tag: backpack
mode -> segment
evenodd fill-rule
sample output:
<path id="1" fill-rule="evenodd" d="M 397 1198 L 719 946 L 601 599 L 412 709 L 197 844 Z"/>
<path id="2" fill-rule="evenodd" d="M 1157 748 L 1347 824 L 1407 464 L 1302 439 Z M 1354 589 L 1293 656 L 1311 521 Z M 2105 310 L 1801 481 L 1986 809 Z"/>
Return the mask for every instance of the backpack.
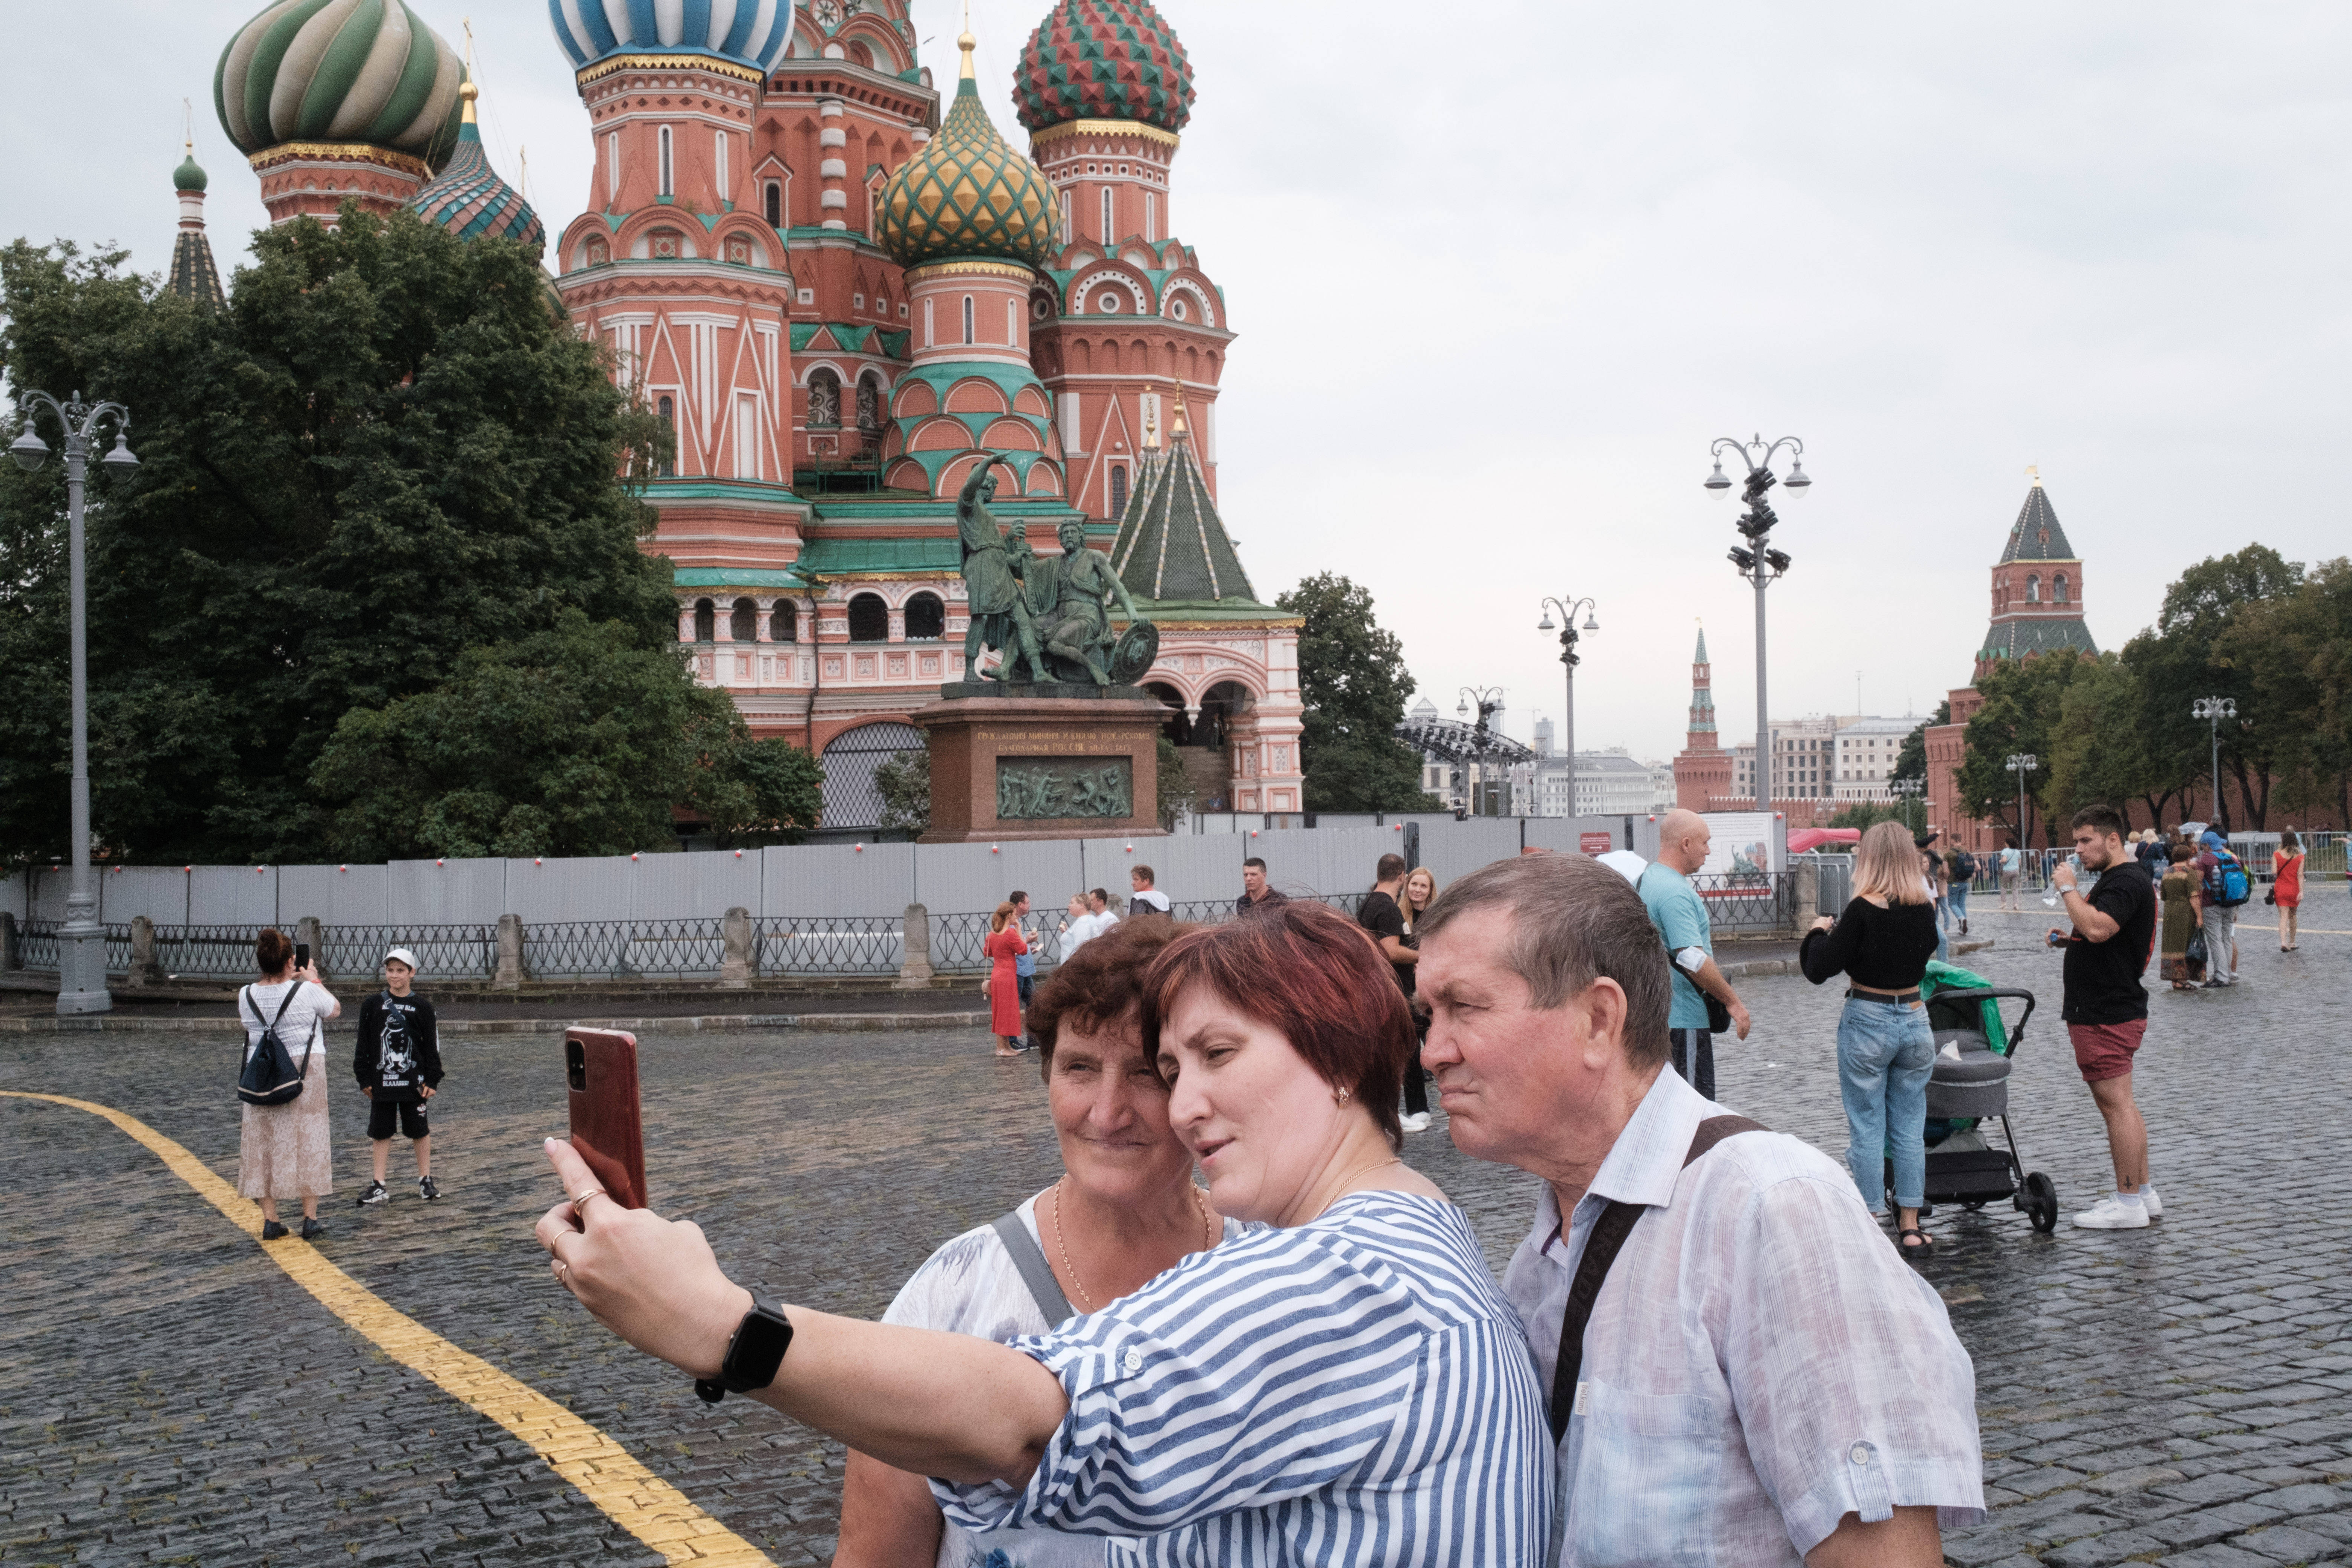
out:
<path id="1" fill-rule="evenodd" d="M 1963 849 L 1958 851 L 1954 879 L 1965 882 L 1972 882 L 1978 875 L 1978 863 L 1971 853 Z"/>
<path id="2" fill-rule="evenodd" d="M 2225 848 L 2210 851 L 2218 862 L 2204 879 L 2205 889 L 2216 905 L 2226 909 L 2245 905 L 2251 898 L 2251 883 L 2243 866 L 2232 853 Z"/>
<path id="3" fill-rule="evenodd" d="M 281 1002 L 275 1017 L 263 1025 L 261 1037 L 244 1064 L 237 1083 L 237 1096 L 247 1104 L 268 1107 L 287 1103 L 299 1096 L 316 1039 L 307 1044 L 301 1065 L 298 1069 L 277 1030 L 302 983 L 296 981 Z M 256 1023 L 263 1023 L 249 987 L 241 994 L 241 1001 L 252 1005 Z"/>

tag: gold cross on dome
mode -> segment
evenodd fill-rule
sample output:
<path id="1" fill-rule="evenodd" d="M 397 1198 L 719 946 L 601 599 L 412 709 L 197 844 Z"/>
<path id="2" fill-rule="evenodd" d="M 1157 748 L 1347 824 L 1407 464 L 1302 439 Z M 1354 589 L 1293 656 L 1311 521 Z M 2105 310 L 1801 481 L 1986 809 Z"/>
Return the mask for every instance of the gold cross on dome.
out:
<path id="1" fill-rule="evenodd" d="M 2031 480 L 2032 488 L 2041 488 L 2041 478 L 2039 474 L 2038 463 L 2026 466 L 2025 472 Z"/>

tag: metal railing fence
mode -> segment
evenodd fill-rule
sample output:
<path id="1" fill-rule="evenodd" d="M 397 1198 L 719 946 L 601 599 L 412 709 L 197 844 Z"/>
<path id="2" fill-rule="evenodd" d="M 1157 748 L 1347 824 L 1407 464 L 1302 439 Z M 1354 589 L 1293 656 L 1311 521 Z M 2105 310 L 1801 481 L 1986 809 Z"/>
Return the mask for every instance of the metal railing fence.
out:
<path id="1" fill-rule="evenodd" d="M 322 972 L 331 979 L 361 980 L 381 972 L 385 953 L 394 946 L 406 948 L 417 957 L 419 973 L 429 979 L 490 979 L 497 966 L 497 927 L 467 924 L 412 927 L 341 925 L 322 927 Z"/>
<path id="2" fill-rule="evenodd" d="M 1812 865 L 1816 872 L 1816 907 L 1819 913 L 1835 916 L 1851 901 L 1855 857 L 1850 854 L 1833 854 L 1814 852 L 1791 857 L 1792 861 Z"/>
<path id="3" fill-rule="evenodd" d="M 1706 910 L 1713 932 L 1728 931 L 1759 932 L 1787 930 L 1794 920 L 1794 871 L 1707 874 L 1703 872 L 1689 879 Z"/>
<path id="4" fill-rule="evenodd" d="M 718 975 L 726 957 L 721 919 L 658 920 L 540 923 L 524 927 L 522 960 L 524 973 L 535 979 L 706 977 Z"/>
<path id="5" fill-rule="evenodd" d="M 255 943 L 263 927 L 235 925 L 156 927 L 156 961 L 166 975 L 207 978 L 253 979 L 256 974 Z M 128 969 L 128 947 L 126 942 L 123 968 Z"/>
<path id="6" fill-rule="evenodd" d="M 757 973 L 764 977 L 896 976 L 904 960 L 904 917 L 771 917 L 755 923 Z"/>

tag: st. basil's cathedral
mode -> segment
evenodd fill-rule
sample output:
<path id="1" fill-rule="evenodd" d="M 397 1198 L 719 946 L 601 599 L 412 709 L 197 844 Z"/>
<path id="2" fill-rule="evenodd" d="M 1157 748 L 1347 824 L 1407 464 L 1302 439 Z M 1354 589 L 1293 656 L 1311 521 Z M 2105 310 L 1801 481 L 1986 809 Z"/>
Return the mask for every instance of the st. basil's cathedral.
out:
<path id="1" fill-rule="evenodd" d="M 1147 684 L 1161 697 L 1202 807 L 1286 814 L 1302 809 L 1296 619 L 1258 600 L 1218 511 L 1217 401 L 1233 330 L 1223 295 L 1174 228 L 1172 166 L 1195 97 L 1189 58 L 1150 0 L 1059 0 L 1027 41 L 1012 85 L 1026 156 L 1002 135 L 982 103 L 967 33 L 955 92 L 944 104 L 918 53 L 907 0 L 549 0 L 550 17 L 586 110 L 594 157 L 590 206 L 557 234 L 546 263 L 575 330 L 607 348 L 615 381 L 661 419 L 667 445 L 643 495 L 659 519 L 645 547 L 674 563 L 680 638 L 703 681 L 728 689 L 754 731 L 805 744 L 825 761 L 825 827 L 860 829 L 878 822 L 875 766 L 923 742 L 907 718 L 965 675 L 965 613 L 954 497 L 979 464 L 999 483 L 992 510 L 1050 555 L 1064 521 L 1078 520 L 1162 636 Z M 462 58 L 403 0 L 278 0 L 237 32 L 220 58 L 214 98 L 224 131 L 256 170 L 273 222 L 409 208 L 462 236 L 548 244 L 540 218 L 488 163 L 475 122 L 476 87 Z M 183 216 L 170 286 L 191 297 L 221 298 L 201 218 L 205 175 L 191 158 L 175 175 Z"/>

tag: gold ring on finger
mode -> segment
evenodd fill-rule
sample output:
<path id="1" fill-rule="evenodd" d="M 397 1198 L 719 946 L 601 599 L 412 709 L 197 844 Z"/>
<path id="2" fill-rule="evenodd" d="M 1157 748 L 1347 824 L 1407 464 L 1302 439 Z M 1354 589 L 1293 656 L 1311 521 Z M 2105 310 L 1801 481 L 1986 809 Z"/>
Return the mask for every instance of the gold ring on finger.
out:
<path id="1" fill-rule="evenodd" d="M 587 1203 L 596 1196 L 606 1195 L 603 1188 L 591 1188 L 569 1199 L 577 1215 L 584 1213 L 584 1208 Z"/>

